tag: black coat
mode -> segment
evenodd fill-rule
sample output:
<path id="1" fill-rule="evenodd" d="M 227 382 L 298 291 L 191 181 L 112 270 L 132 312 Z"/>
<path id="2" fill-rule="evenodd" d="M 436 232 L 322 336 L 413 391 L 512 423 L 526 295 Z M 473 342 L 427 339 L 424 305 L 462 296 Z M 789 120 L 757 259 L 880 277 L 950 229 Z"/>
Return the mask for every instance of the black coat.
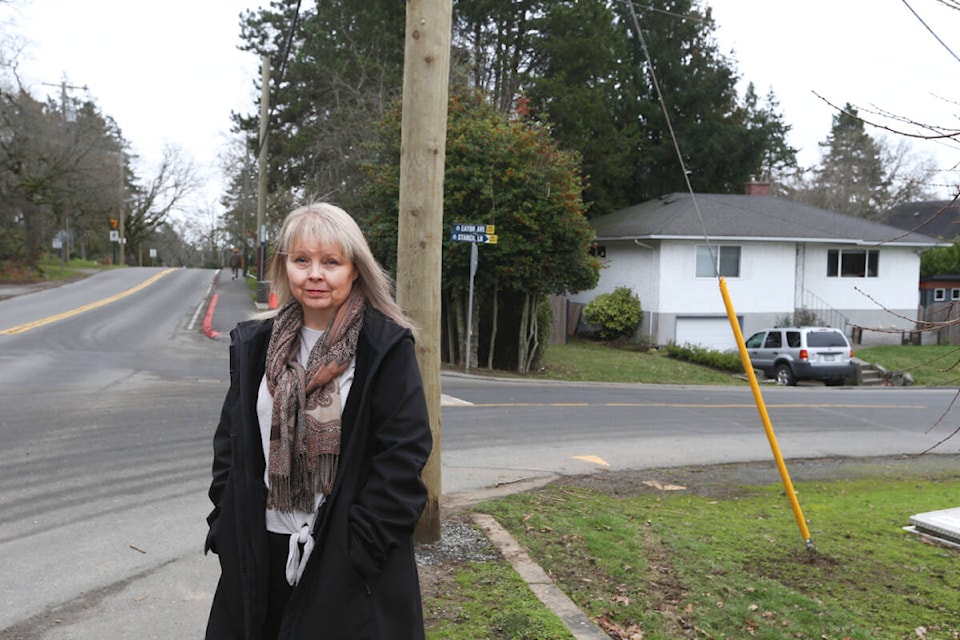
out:
<path id="1" fill-rule="evenodd" d="M 411 333 L 368 307 L 357 347 L 355 375 L 343 412 L 340 461 L 334 488 L 321 508 L 314 533 L 317 542 L 298 585 L 293 589 L 279 636 L 286 640 L 418 640 L 424 637 L 419 585 L 411 535 L 428 497 L 419 475 L 432 447 L 427 409 Z M 210 527 L 205 548 L 219 554 L 221 576 L 213 602 L 206 636 L 208 640 L 259 639 L 266 611 L 268 550 L 264 519 L 265 507 L 264 460 L 256 410 L 257 389 L 263 376 L 272 320 L 241 322 L 231 333 L 230 362 L 231 381 L 214 439 L 213 480 L 208 494 L 215 507 L 207 519 Z"/>

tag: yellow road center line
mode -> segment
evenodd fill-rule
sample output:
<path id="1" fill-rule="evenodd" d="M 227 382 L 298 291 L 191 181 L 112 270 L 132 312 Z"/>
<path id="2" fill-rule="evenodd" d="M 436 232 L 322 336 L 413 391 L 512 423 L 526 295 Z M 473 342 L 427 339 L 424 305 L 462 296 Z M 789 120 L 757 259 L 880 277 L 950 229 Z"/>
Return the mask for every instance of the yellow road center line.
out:
<path id="1" fill-rule="evenodd" d="M 65 319 L 111 303 L 144 289 L 175 269 L 167 269 L 153 276 L 142 283 L 122 292 L 95 302 L 44 318 L 0 331 L 0 335 L 12 335 L 21 333 Z"/>
<path id="2" fill-rule="evenodd" d="M 627 408 L 679 408 L 702 409 L 720 409 L 729 408 L 733 409 L 752 408 L 756 406 L 752 403 L 671 403 L 654 402 L 650 403 L 472 403 L 462 406 L 472 408 L 545 407 L 555 407 L 562 408 L 579 407 L 588 408 L 592 407 Z M 842 403 L 821 403 L 817 404 L 799 403 L 769 404 L 766 407 L 782 409 L 809 409 L 813 408 L 830 409 L 903 409 L 907 410 L 926 409 L 928 405 L 870 404 Z"/>

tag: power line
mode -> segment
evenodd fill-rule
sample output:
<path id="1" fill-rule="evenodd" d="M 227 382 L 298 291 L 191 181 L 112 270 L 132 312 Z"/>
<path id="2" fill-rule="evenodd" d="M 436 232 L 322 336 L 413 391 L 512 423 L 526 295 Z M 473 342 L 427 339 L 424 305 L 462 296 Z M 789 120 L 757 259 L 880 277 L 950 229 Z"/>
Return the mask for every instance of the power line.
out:
<path id="1" fill-rule="evenodd" d="M 278 89 L 282 85 L 288 62 L 294 34 L 298 28 L 300 9 L 302 0 L 298 0 L 294 13 L 293 19 L 286 35 L 275 85 Z M 265 138 L 258 141 L 257 151 L 255 157 L 259 156 L 265 142 Z M 276 107 L 274 101 L 271 102 L 268 118 L 268 123 L 271 118 Z M 264 89 L 269 92 L 269 86 Z"/>
<path id="2" fill-rule="evenodd" d="M 960 58 L 950 48 L 923 19 L 911 6 L 906 0 L 902 0 L 903 3 L 917 19 L 940 44 L 960 63 Z"/>

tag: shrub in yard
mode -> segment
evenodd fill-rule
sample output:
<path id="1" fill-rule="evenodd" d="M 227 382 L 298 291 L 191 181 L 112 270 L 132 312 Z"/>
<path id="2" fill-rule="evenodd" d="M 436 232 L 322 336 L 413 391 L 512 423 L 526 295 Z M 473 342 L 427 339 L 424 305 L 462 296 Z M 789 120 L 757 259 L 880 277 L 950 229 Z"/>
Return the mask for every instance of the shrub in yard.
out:
<path id="1" fill-rule="evenodd" d="M 738 373 L 743 372 L 743 366 L 738 352 L 723 352 L 698 345 L 685 344 L 681 345 L 671 343 L 666 346 L 667 354 L 673 358 L 686 361 L 720 370 Z"/>
<path id="2" fill-rule="evenodd" d="M 618 287 L 611 293 L 601 294 L 585 306 L 583 312 L 585 321 L 599 328 L 600 338 L 607 339 L 633 335 L 636 331 L 643 316 L 640 300 L 629 287 Z"/>

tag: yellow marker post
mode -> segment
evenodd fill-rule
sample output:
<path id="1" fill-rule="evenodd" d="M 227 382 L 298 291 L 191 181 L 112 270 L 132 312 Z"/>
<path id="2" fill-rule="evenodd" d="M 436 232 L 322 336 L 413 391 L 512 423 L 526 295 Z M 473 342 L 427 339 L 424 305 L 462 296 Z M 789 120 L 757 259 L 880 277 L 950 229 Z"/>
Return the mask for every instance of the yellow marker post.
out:
<path id="1" fill-rule="evenodd" d="M 797 523 L 808 549 L 813 550 L 812 540 L 788 472 L 778 445 L 774 431 L 762 397 L 757 379 L 753 369 L 726 285 L 725 278 L 719 277 L 719 286 L 730 324 L 735 336 L 740 356 L 753 393 L 755 403 L 759 413 Z"/>

